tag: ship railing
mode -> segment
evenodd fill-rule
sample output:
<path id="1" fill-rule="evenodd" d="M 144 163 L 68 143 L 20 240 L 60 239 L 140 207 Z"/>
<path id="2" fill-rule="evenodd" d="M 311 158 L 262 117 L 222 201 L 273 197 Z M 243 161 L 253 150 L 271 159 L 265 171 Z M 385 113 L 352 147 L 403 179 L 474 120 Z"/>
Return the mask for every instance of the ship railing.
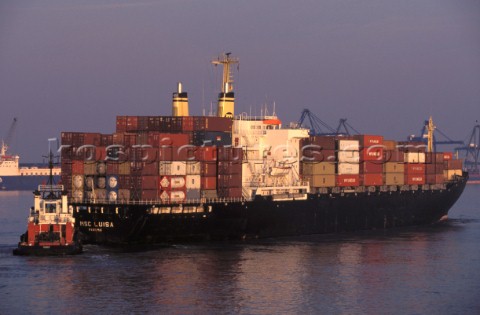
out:
<path id="1" fill-rule="evenodd" d="M 252 199 L 241 197 L 227 197 L 223 198 L 207 198 L 191 199 L 187 199 L 180 201 L 171 201 L 158 199 L 140 200 L 119 200 L 97 199 L 94 200 L 90 199 L 77 199 L 73 198 L 69 201 L 72 203 L 100 204 L 121 205 L 174 205 L 193 204 L 216 203 L 235 203 L 242 202 L 251 201 Z"/>
<path id="2" fill-rule="evenodd" d="M 64 186 L 62 185 L 39 185 L 38 187 L 38 191 L 43 192 L 41 191 L 46 192 L 52 191 L 57 192 L 61 192 L 64 190 Z"/>

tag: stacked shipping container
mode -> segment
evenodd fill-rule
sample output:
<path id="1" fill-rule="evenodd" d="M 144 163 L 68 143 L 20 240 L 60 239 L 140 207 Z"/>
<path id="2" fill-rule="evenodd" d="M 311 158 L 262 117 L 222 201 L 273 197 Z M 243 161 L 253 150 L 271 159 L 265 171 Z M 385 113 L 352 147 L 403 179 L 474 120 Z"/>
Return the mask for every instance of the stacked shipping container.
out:
<path id="1" fill-rule="evenodd" d="M 106 199 L 111 201 L 144 200 L 160 200 L 164 202 L 182 202 L 188 199 L 210 198 L 219 197 L 229 198 L 242 196 L 241 181 L 242 183 L 241 164 L 243 153 L 241 148 L 231 148 L 232 120 L 227 118 L 209 117 L 118 116 L 116 122 L 116 132 L 110 135 L 95 133 L 62 132 L 62 182 L 67 188 L 70 197 L 78 201 L 84 199 L 95 200 Z"/>
<path id="2" fill-rule="evenodd" d="M 415 142 L 398 142 L 390 140 L 384 140 L 382 136 L 370 135 L 360 135 L 349 137 L 321 136 L 311 137 L 300 142 L 300 151 L 302 155 L 301 173 L 304 179 L 308 181 L 313 189 L 318 188 L 338 186 L 342 187 L 369 186 L 380 186 L 384 185 L 391 186 L 435 184 L 442 184 L 446 181 L 462 174 L 462 160 L 453 160 L 452 153 L 425 153 L 426 144 Z"/>

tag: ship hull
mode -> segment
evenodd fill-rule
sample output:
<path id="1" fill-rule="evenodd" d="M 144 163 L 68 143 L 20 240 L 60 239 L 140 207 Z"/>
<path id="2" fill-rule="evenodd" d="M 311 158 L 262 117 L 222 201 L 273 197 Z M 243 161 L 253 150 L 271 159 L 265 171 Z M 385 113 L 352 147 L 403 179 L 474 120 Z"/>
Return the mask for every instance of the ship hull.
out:
<path id="1" fill-rule="evenodd" d="M 430 224 L 438 222 L 446 217 L 450 208 L 460 196 L 466 184 L 466 178 L 448 184 L 446 189 L 438 190 L 417 190 L 365 193 L 351 193 L 315 195 L 309 194 L 307 200 L 277 201 L 263 197 L 250 201 L 204 203 L 201 211 L 190 212 L 186 210 L 163 213 L 161 209 L 169 209 L 163 205 L 152 209 L 152 205 L 72 204 L 75 209 L 74 214 L 83 242 L 90 243 L 115 245 L 130 244 L 149 244 L 205 240 L 235 240 L 345 232 Z M 188 205 L 184 205 L 184 209 L 188 209 Z"/>
<path id="2" fill-rule="evenodd" d="M 0 176 L 0 190 L 12 191 L 23 190 L 27 190 L 32 191 L 37 189 L 38 185 L 47 183 L 49 176 L 47 175 L 43 176 L 37 175 L 38 176 L 32 175 L 27 175 L 23 176 Z M 60 176 L 54 176 L 54 182 L 60 182 Z"/>

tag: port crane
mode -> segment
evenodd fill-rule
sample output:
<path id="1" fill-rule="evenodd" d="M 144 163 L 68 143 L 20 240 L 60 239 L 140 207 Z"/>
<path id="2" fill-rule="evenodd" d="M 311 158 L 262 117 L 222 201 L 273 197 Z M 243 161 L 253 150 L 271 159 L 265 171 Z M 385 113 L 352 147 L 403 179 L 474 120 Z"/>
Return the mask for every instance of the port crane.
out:
<path id="1" fill-rule="evenodd" d="M 422 135 L 418 137 L 414 135 L 410 135 L 408 138 L 409 141 L 414 141 L 423 142 L 427 143 L 428 141 L 429 128 L 433 128 L 435 132 L 433 135 L 433 151 L 437 151 L 437 145 L 459 145 L 464 146 L 464 141 L 458 140 L 453 140 L 436 126 L 434 126 L 430 116 L 430 119 L 425 121 L 420 133 Z M 436 133 L 440 134 L 441 138 L 436 137 L 435 134 Z"/>
<path id="2" fill-rule="evenodd" d="M 480 171 L 480 125 L 476 120 L 476 124 L 473 129 L 465 146 L 462 142 L 462 146 L 455 148 L 456 152 L 461 151 L 465 152 L 465 166 L 469 171 L 469 172 L 478 174 Z"/>
<path id="3" fill-rule="evenodd" d="M 6 137 L 2 139 L 2 142 L 0 155 L 2 156 L 6 155 L 6 151 L 9 149 L 8 144 L 10 143 L 14 133 L 18 119 L 15 116 L 8 130 Z"/>
<path id="4" fill-rule="evenodd" d="M 351 135 L 352 131 L 359 135 L 360 133 L 348 123 L 346 118 L 339 119 L 339 123 L 336 129 L 333 128 L 319 118 L 308 109 L 304 109 L 298 122 L 298 126 L 300 126 L 309 129 L 309 135 Z"/>

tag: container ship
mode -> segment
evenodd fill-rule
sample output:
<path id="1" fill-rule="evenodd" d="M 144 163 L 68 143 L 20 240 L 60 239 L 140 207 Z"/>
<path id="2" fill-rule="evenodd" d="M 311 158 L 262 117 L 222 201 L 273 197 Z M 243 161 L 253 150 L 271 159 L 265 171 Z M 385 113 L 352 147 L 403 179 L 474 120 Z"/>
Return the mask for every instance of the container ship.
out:
<path id="1" fill-rule="evenodd" d="M 216 116 L 189 116 L 188 96 L 180 84 L 173 95 L 172 116 L 116 116 L 116 131 L 111 134 L 76 132 L 62 132 L 61 174 L 71 209 L 84 243 L 117 245 L 166 243 L 180 241 L 211 240 L 236 240 L 340 232 L 431 224 L 446 218 L 451 207 L 461 195 L 469 175 L 462 171 L 462 160 L 455 160 L 452 153 L 432 152 L 431 144 L 392 141 L 378 135 L 332 136 L 310 136 L 309 130 L 296 126 L 285 128 L 275 113 L 252 117 L 245 114 L 235 115 L 234 104 L 233 77 L 229 69 L 239 61 L 228 53 L 215 58 L 213 64 L 223 66 L 223 79 Z"/>
<path id="2" fill-rule="evenodd" d="M 19 165 L 20 156 L 16 155 L 7 154 L 8 147 L 6 143 L 2 141 L 2 145 L 0 149 L 0 190 L 28 190 L 32 191 L 36 189 L 40 183 L 45 183 L 48 181 L 50 172 L 48 165 L 37 164 Z M 60 167 L 53 167 L 53 176 L 56 181 L 60 180 Z"/>

